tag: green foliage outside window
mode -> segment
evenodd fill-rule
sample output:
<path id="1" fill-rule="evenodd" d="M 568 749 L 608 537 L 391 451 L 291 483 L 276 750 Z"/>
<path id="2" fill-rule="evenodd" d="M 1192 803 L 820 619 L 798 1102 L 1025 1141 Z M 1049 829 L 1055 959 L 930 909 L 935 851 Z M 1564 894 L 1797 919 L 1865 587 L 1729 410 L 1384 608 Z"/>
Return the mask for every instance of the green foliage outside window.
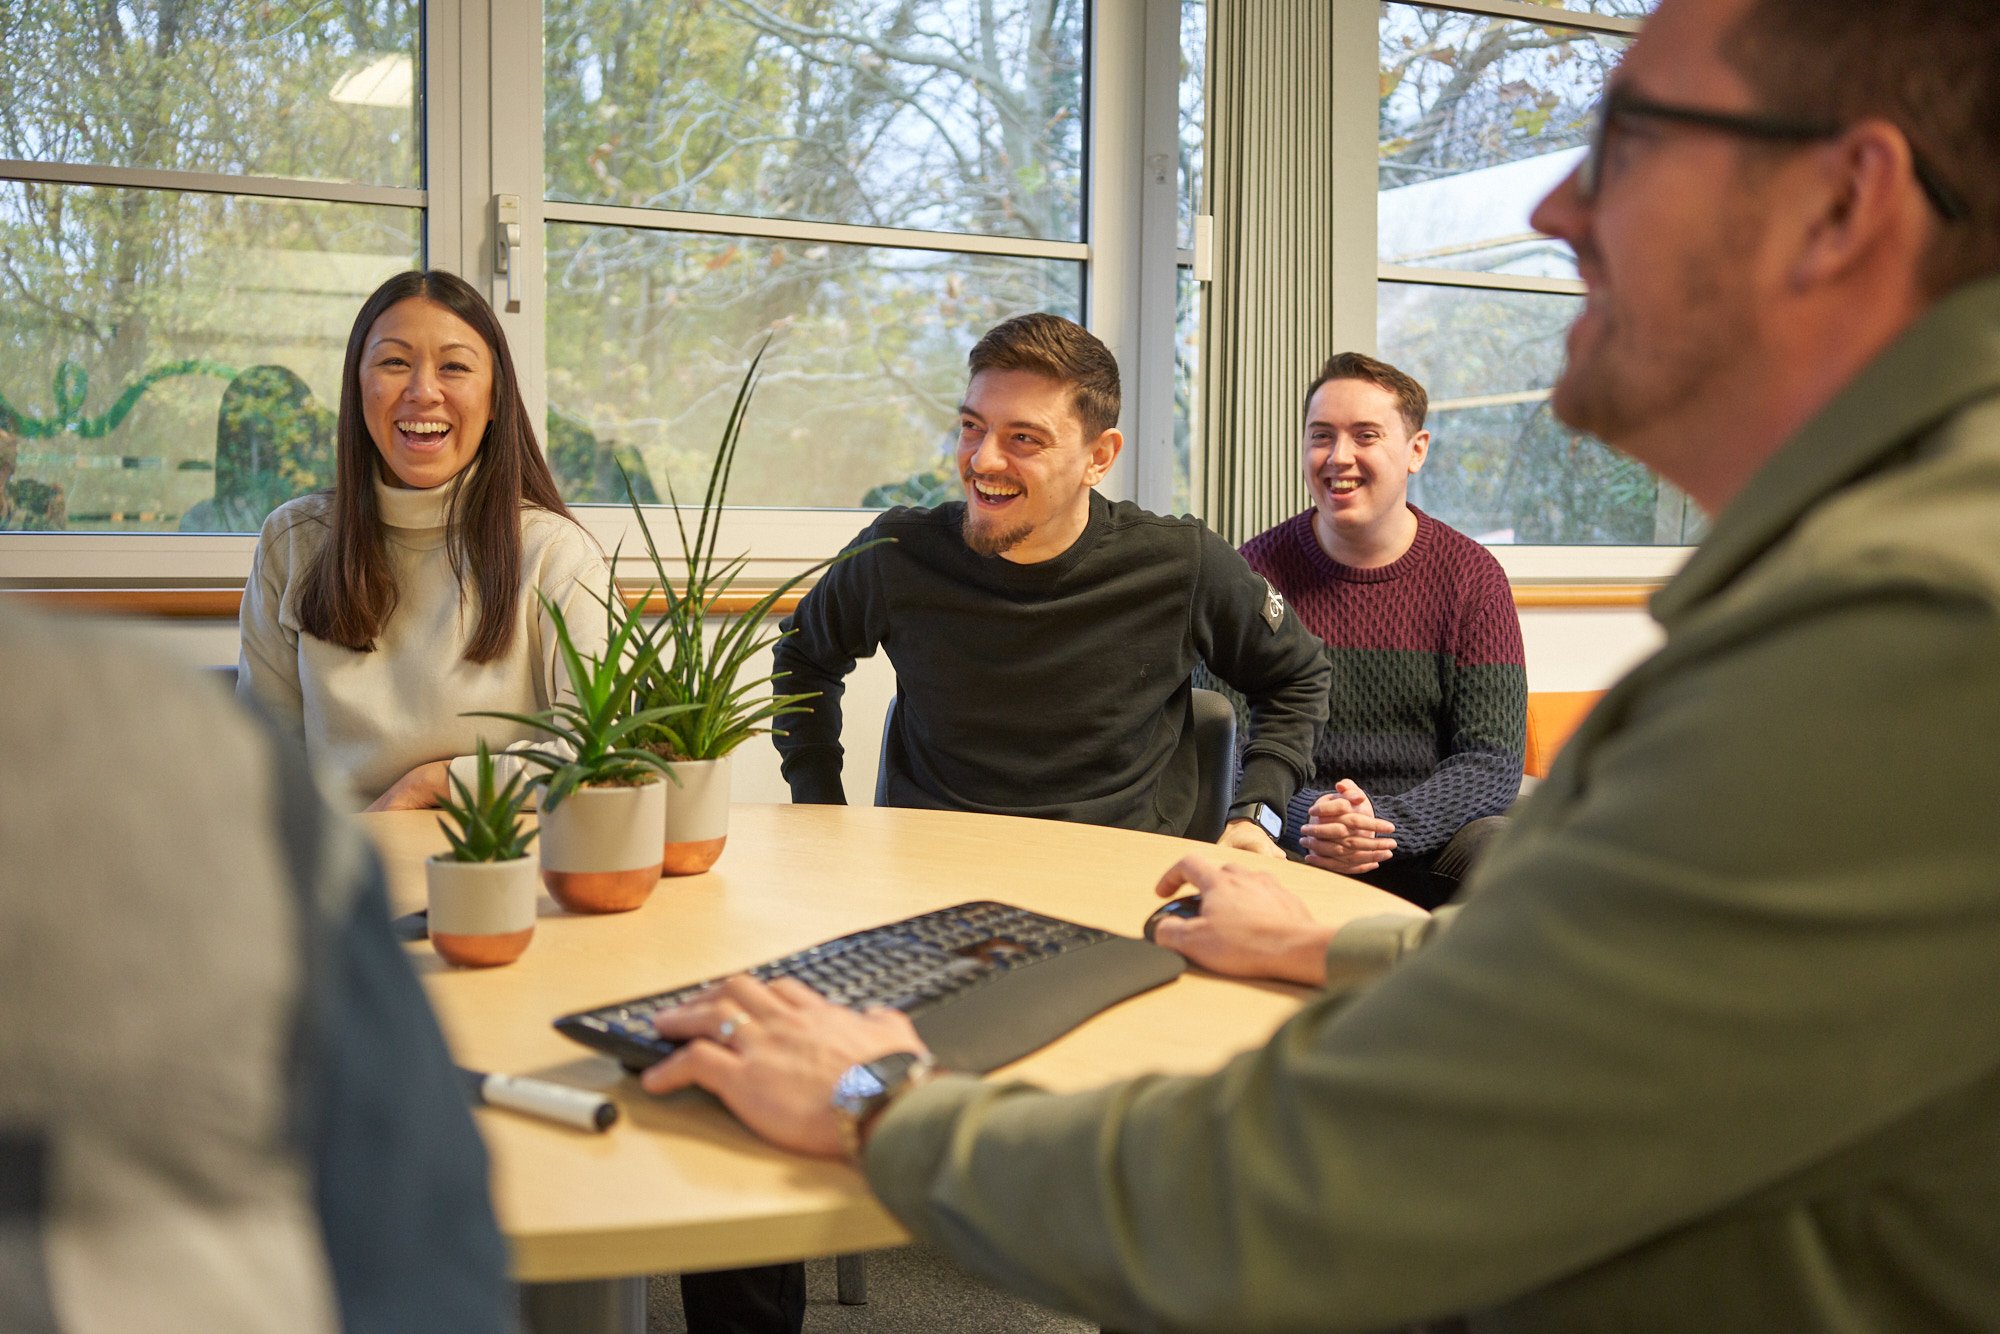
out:
<path id="1" fill-rule="evenodd" d="M 0 523 L 117 530 L 190 528 L 255 531 L 271 504 L 331 482 L 323 420 L 306 402 L 334 403 L 345 333 L 360 302 L 384 277 L 417 261 L 419 214 L 409 209 L 26 182 L 0 182 L 0 394 L 14 415 L 13 500 Z M 413 186 L 422 182 L 415 76 L 421 9 L 418 0 L 127 0 L 95 6 L 60 0 L 7 0 L 0 14 L 0 158 Z"/>

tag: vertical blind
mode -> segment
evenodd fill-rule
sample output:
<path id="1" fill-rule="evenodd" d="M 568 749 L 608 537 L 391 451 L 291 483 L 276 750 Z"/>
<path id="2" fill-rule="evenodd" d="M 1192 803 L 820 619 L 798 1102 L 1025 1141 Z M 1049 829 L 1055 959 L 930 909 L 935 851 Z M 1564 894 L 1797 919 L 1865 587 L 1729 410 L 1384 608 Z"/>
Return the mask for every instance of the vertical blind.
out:
<path id="1" fill-rule="evenodd" d="M 1210 0 L 1212 49 L 1208 188 L 1213 224 L 1212 280 L 1205 309 L 1205 427 L 1203 512 L 1210 526 L 1237 544 L 1303 508 L 1298 457 L 1303 391 L 1333 348 L 1334 227 L 1334 101 L 1329 82 L 1336 17 L 1327 0 Z"/>

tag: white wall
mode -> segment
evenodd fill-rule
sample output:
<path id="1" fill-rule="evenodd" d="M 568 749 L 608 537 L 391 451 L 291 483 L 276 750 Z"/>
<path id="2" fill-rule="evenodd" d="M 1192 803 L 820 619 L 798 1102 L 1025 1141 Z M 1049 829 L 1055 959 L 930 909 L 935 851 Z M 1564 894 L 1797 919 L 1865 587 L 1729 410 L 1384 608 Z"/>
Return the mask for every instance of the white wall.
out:
<path id="1" fill-rule="evenodd" d="M 1527 663 L 1528 681 L 1530 691 L 1575 691 L 1604 689 L 1658 647 L 1663 637 L 1658 625 L 1640 608 L 1523 608 L 1519 612 Z"/>
<path id="2" fill-rule="evenodd" d="M 1531 608 L 1520 611 L 1531 691 L 1602 690 L 1657 647 L 1661 637 L 1657 625 L 1639 608 Z M 844 696 L 845 787 L 850 804 L 872 803 L 883 718 L 895 690 L 895 675 L 884 655 L 860 661 Z M 124 622 L 136 640 L 195 666 L 233 665 L 237 658 L 237 628 L 234 622 L 132 619 Z M 790 796 L 779 772 L 778 756 L 769 739 L 760 736 L 738 749 L 732 779 L 732 796 L 736 802 L 785 803 Z M 758 677 L 770 672 L 768 651 L 753 661 L 752 670 Z"/>

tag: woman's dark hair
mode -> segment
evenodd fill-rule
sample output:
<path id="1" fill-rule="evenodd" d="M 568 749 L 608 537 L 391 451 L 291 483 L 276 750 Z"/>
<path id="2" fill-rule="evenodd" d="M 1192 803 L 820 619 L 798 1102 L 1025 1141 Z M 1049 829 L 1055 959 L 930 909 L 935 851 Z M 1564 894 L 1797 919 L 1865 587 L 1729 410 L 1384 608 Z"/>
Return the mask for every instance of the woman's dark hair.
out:
<path id="1" fill-rule="evenodd" d="M 469 580 L 475 591 L 479 622 L 463 656 L 474 663 L 492 662 L 508 651 L 514 632 L 513 612 L 521 575 L 520 511 L 523 502 L 569 518 L 540 449 L 502 329 L 488 302 L 470 285 L 452 273 L 434 270 L 401 272 L 381 285 L 358 311 L 347 343 L 335 437 L 335 472 L 330 535 L 303 577 L 298 609 L 301 627 L 315 637 L 361 652 L 371 651 L 397 600 L 375 485 L 382 463 L 364 416 L 359 374 L 367 335 L 381 314 L 403 300 L 420 297 L 437 303 L 472 327 L 486 343 L 494 362 L 492 415 L 474 461 L 459 476 L 447 516 L 447 554 L 463 595 Z"/>

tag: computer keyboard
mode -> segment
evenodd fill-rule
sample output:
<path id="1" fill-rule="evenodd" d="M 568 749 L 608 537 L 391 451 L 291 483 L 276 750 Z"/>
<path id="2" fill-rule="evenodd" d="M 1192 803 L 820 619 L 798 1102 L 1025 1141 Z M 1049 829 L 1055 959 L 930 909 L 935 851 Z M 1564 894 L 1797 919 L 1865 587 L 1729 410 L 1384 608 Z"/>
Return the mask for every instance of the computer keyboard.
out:
<path id="1" fill-rule="evenodd" d="M 747 970 L 764 981 L 791 976 L 836 1002 L 859 1009 L 883 1004 L 907 1012 L 943 1068 L 981 1074 L 1036 1050 L 1112 1004 L 1171 980 L 1187 966 L 1181 956 L 1158 946 L 993 901 L 964 903 L 839 938 Z M 630 1070 L 641 1070 L 671 1053 L 679 1043 L 657 1035 L 652 1017 L 722 979 L 716 978 L 558 1018 L 555 1028 L 580 1043 L 612 1055 Z"/>

